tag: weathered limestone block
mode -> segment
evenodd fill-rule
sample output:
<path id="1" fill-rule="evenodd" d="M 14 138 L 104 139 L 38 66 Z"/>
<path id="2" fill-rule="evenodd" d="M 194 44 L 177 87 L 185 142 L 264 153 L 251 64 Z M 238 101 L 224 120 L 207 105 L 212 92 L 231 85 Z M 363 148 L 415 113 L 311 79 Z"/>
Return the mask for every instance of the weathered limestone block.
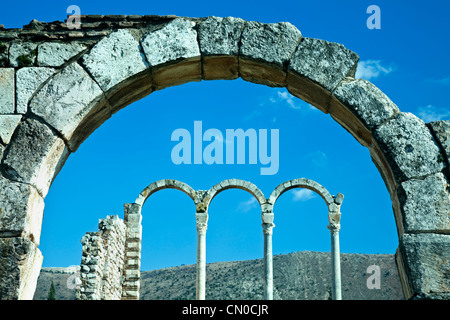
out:
<path id="1" fill-rule="evenodd" d="M 102 123 L 112 115 L 106 105 L 104 98 L 103 92 L 82 67 L 76 63 L 72 63 L 57 74 L 41 88 L 31 100 L 29 105 L 32 112 L 41 117 L 49 124 L 63 135 L 65 139 L 69 141 L 69 146 L 74 152 L 79 144 Z"/>
<path id="2" fill-rule="evenodd" d="M 20 115 L 1 115 L 0 113 L 0 142 L 6 145 L 9 144 L 11 137 L 13 133 L 20 121 L 22 116 Z"/>
<path id="3" fill-rule="evenodd" d="M 15 76 L 13 68 L 0 68 L 0 114 L 15 114 Z"/>
<path id="4" fill-rule="evenodd" d="M 50 68 L 38 67 L 32 67 L 28 68 L 22 68 L 17 71 L 16 76 L 16 113 L 25 114 L 28 108 L 28 102 L 33 93 L 52 75 L 54 74 L 54 69 Z"/>
<path id="5" fill-rule="evenodd" d="M 14 42 L 10 45 L 9 52 L 9 62 L 12 67 L 27 67 L 34 66 L 35 64 L 37 53 L 37 43 L 31 42 Z"/>
<path id="6" fill-rule="evenodd" d="M 76 42 L 67 43 L 57 42 L 44 42 L 38 46 L 37 65 L 43 67 L 60 67 L 81 52 L 86 49 L 86 45 Z"/>
<path id="7" fill-rule="evenodd" d="M 198 29 L 200 50 L 203 57 L 203 76 L 205 80 L 224 79 L 235 79 L 239 77 L 238 63 L 239 47 L 239 43 L 242 31 L 245 21 L 239 18 L 227 17 L 228 18 L 208 17 L 205 21 L 201 22 Z"/>
<path id="8" fill-rule="evenodd" d="M 252 21 L 247 22 L 242 32 L 240 52 L 240 62 L 239 66 L 240 76 L 245 80 L 270 86 L 277 87 L 286 85 L 286 66 L 292 54 L 295 50 L 302 36 L 299 30 L 289 23 L 283 22 L 272 24 L 264 24 L 259 22 Z"/>
<path id="9" fill-rule="evenodd" d="M 448 191 L 448 183 L 442 173 L 437 173 L 422 179 L 414 179 L 403 182 L 400 187 L 398 193 L 403 216 L 404 226 L 404 231 L 407 233 L 424 231 L 440 233 L 445 232 L 450 233 L 450 195 Z"/>
<path id="10" fill-rule="evenodd" d="M 411 113 L 400 113 L 395 118 L 388 121 L 377 128 L 374 132 L 374 137 L 390 165 L 395 179 L 397 183 L 413 178 L 422 177 L 441 171 L 444 167 L 444 163 L 440 160 L 440 151 L 424 122 Z"/>
<path id="11" fill-rule="evenodd" d="M 322 40 L 309 38 L 303 38 L 295 53 L 292 55 L 288 69 L 287 89 L 294 95 L 315 106 L 327 114 L 330 96 L 329 92 L 333 91 L 342 80 L 346 77 L 354 77 L 359 59 L 357 54 L 345 48 L 343 45 Z"/>
<path id="12" fill-rule="evenodd" d="M 1 167 L 5 176 L 13 180 L 30 184 L 36 187 L 40 194 L 45 197 L 54 178 L 64 163 L 68 156 L 69 152 L 63 140 L 57 137 L 50 128 L 36 120 L 32 119 L 27 119 L 19 124 L 17 131 L 7 150 L 5 152 Z"/>
<path id="13" fill-rule="evenodd" d="M 26 238 L 0 238 L 0 255 L 2 258 L 0 261 L 0 300 L 32 300 L 36 286 L 43 258 L 41 253 L 36 244 Z"/>
<path id="14" fill-rule="evenodd" d="M 142 53 L 140 51 L 138 42 L 128 30 L 122 29 L 110 34 L 95 45 L 89 53 L 83 56 L 83 63 L 95 79 L 100 86 L 105 92 L 109 90 L 114 86 L 132 76 L 147 69 L 147 66 Z"/>
<path id="15" fill-rule="evenodd" d="M 429 125 L 433 132 L 435 136 L 444 150 L 447 160 L 448 161 L 449 161 L 450 157 L 450 120 L 447 120 L 443 121 L 437 121 L 429 123 Z M 441 161 L 444 161 L 444 157 L 442 157 Z M 448 163 L 446 164 L 449 165 Z"/>
<path id="16" fill-rule="evenodd" d="M 25 237 L 33 240 L 38 246 L 40 237 L 43 213 L 44 209 L 44 201 L 35 188 L 29 185 L 8 180 L 0 176 L 0 237 Z"/>
<path id="17" fill-rule="evenodd" d="M 144 36 L 141 42 L 143 50 L 150 65 L 152 67 L 153 79 L 156 89 L 161 89 L 168 86 L 180 84 L 191 81 L 201 81 L 201 61 L 199 46 L 197 40 L 197 33 L 195 29 L 195 23 L 181 18 L 176 18 L 159 30 L 151 32 Z"/>
<path id="18" fill-rule="evenodd" d="M 378 126 L 387 120 L 391 118 L 400 112 L 397 106 L 379 89 L 367 80 L 360 79 L 356 80 L 350 78 L 341 82 L 339 86 L 335 89 L 330 105 L 329 114 L 356 137 L 366 137 L 364 144 L 370 144 L 371 135 L 370 131 L 374 130 Z M 352 114 L 356 116 L 357 120 L 355 118 Z"/>
<path id="19" fill-rule="evenodd" d="M 127 30 L 122 29 L 110 34 L 95 45 L 89 53 L 83 56 L 83 63 L 108 97 L 114 112 L 122 107 L 151 93 L 151 76 L 149 72 L 145 75 L 139 74 L 148 69 L 144 54 L 140 50 L 139 42 L 135 39 L 131 32 Z"/>
<path id="20" fill-rule="evenodd" d="M 400 239 L 400 245 L 399 247 L 406 270 L 411 288 L 412 294 L 417 296 L 415 298 L 450 298 L 450 279 L 449 275 L 450 269 L 450 235 L 425 233 L 423 234 L 404 234 Z M 400 277 L 405 277 L 401 273 Z"/>

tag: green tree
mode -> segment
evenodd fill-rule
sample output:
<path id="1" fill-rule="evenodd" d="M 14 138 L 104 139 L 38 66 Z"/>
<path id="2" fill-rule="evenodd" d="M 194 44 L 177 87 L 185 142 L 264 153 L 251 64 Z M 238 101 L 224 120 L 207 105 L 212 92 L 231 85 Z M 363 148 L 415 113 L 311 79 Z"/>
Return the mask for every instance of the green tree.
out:
<path id="1" fill-rule="evenodd" d="M 55 291 L 55 289 L 53 281 L 52 280 L 51 284 L 48 294 L 47 300 L 56 300 Z"/>

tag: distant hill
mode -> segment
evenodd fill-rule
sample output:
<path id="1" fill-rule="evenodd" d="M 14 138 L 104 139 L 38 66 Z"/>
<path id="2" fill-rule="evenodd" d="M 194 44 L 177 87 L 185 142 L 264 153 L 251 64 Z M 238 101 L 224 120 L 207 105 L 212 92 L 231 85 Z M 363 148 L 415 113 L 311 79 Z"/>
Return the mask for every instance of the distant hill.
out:
<path id="1" fill-rule="evenodd" d="M 282 255 L 274 255 L 274 299 L 291 300 L 326 300 L 330 298 L 331 290 L 331 262 L 330 253 L 322 252 L 304 251 Z M 404 299 L 393 254 L 341 254 L 342 299 L 347 300 L 400 300 Z M 207 264 L 206 299 L 211 300 L 258 300 L 263 299 L 263 259 L 257 260 L 222 262 Z M 195 284 L 196 274 L 195 265 L 180 266 L 150 271 L 142 271 L 141 276 L 141 288 L 140 292 L 142 300 L 184 300 L 195 299 Z M 39 277 L 34 299 L 39 300 L 47 299 L 48 291 L 53 280 L 56 291 L 56 299 L 63 300 L 75 299 L 75 291 L 67 287 L 68 278 L 75 273 L 74 267 L 68 270 L 64 268 L 43 268 Z M 367 278 L 372 274 L 367 274 L 367 268 L 371 265 L 379 265 L 381 273 L 381 289 L 367 289 Z"/>

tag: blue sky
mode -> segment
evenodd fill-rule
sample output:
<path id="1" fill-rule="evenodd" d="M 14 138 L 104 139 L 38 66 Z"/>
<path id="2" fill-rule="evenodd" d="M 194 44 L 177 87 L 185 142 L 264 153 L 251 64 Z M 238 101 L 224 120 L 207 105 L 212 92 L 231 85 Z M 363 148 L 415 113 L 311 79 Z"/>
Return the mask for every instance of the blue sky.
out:
<path id="1" fill-rule="evenodd" d="M 154 181 L 166 178 L 181 180 L 196 189 L 207 189 L 224 179 L 237 178 L 252 181 L 268 196 L 277 185 L 287 180 L 303 177 L 315 180 L 334 194 L 341 192 L 345 197 L 342 207 L 341 234 L 341 251 L 345 253 L 394 253 L 399 244 L 390 199 L 382 179 L 370 158 L 369 152 L 331 118 L 289 94 L 285 89 L 260 86 L 239 79 L 232 81 L 202 81 L 158 91 L 120 111 L 93 133 L 68 160 L 52 186 L 46 200 L 40 248 L 44 256 L 43 267 L 78 265 L 81 258 L 81 238 L 87 231 L 97 231 L 98 220 L 114 213 L 123 218 L 123 203 L 133 202 L 141 190 Z M 450 2 L 446 1 L 357 1 L 203 1 L 49 1 L 4 3 L 0 12 L 0 23 L 7 28 L 21 27 L 34 19 L 41 21 L 65 20 L 67 6 L 77 4 L 83 14 L 171 14 L 194 17 L 214 16 L 232 16 L 269 23 L 284 21 L 291 22 L 306 36 L 340 43 L 359 54 L 361 61 L 357 76 L 370 80 L 392 99 L 402 111 L 414 113 L 426 121 L 450 119 L 450 107 L 447 93 L 450 87 L 450 66 L 448 60 L 450 29 L 448 22 Z M 204 131 L 213 127 L 225 133 L 226 129 L 279 129 L 279 171 L 274 176 L 260 175 L 260 165 L 175 165 L 171 159 L 171 151 L 177 142 L 170 141 L 172 132 L 180 127 L 193 132 L 194 121 L 202 121 Z M 142 270 L 195 263 L 196 251 L 195 209 L 191 200 L 178 190 L 164 190 L 149 197 L 143 210 Z M 262 258 L 263 240 L 259 208 L 249 194 L 241 190 L 227 190 L 214 199 L 209 209 L 209 224 L 207 236 L 207 262 Z M 295 190 L 284 194 L 275 205 L 274 254 L 305 250 L 330 251 L 330 243 L 326 206 L 321 198 L 310 192 Z M 377 4 L 381 10 L 381 30 L 369 30 L 366 25 L 368 5 Z"/>

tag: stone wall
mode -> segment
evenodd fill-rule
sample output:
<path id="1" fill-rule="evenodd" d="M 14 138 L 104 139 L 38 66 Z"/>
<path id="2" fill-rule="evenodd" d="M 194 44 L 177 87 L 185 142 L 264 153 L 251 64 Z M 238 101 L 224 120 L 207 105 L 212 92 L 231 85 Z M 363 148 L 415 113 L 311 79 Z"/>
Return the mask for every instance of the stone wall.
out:
<path id="1" fill-rule="evenodd" d="M 120 300 L 122 293 L 123 273 L 124 261 L 126 228 L 124 222 L 116 216 L 107 216 L 107 218 L 99 220 L 99 232 L 87 232 L 81 241 L 83 246 L 82 251 L 81 269 L 80 271 L 81 285 L 77 293 L 77 298 L 81 300 Z"/>

